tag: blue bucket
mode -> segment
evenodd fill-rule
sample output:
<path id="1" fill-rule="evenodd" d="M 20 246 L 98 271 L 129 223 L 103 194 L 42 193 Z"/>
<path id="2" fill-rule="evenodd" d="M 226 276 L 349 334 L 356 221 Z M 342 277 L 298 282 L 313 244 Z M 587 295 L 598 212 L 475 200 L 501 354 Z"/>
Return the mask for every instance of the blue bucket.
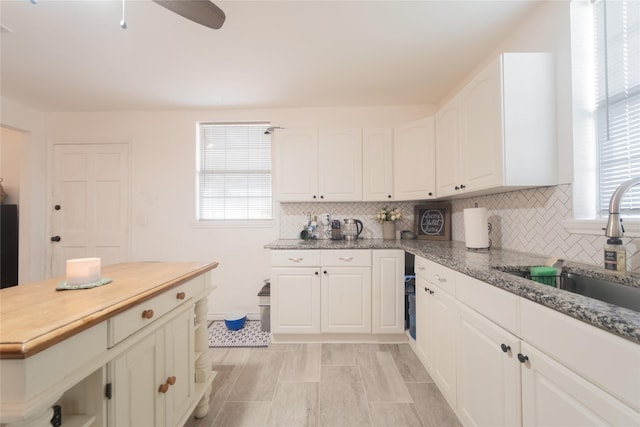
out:
<path id="1" fill-rule="evenodd" d="M 234 311 L 226 314 L 224 319 L 226 327 L 230 330 L 234 331 L 239 330 L 243 328 L 245 324 L 247 313 L 242 311 Z"/>

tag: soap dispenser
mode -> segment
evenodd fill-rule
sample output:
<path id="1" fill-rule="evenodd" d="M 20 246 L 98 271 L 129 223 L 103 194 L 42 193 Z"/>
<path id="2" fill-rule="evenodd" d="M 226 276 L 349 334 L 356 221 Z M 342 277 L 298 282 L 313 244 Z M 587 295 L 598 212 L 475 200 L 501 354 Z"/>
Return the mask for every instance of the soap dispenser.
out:
<path id="1" fill-rule="evenodd" d="M 613 237 L 608 239 L 604 249 L 604 265 L 606 270 L 614 271 L 620 273 L 626 273 L 626 252 L 621 239 Z"/>

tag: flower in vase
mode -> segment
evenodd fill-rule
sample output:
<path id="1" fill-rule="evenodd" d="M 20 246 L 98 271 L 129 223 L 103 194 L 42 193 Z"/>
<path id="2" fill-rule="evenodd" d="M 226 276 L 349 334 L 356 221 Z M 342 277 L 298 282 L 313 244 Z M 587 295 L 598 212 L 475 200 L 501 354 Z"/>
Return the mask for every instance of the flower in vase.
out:
<path id="1" fill-rule="evenodd" d="M 393 208 L 383 207 L 378 213 L 375 218 L 378 222 L 382 223 L 392 221 L 390 222 L 399 220 L 402 216 L 402 212 L 397 208 Z"/>

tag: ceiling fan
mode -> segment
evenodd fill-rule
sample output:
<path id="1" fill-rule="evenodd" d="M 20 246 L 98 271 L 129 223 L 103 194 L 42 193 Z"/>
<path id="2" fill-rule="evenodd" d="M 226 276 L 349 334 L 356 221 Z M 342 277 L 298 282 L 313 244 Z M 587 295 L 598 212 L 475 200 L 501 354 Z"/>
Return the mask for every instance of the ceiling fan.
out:
<path id="1" fill-rule="evenodd" d="M 223 24 L 226 17 L 224 12 L 209 0 L 153 0 L 154 2 L 179 15 L 194 22 L 213 29 L 219 29 Z"/>

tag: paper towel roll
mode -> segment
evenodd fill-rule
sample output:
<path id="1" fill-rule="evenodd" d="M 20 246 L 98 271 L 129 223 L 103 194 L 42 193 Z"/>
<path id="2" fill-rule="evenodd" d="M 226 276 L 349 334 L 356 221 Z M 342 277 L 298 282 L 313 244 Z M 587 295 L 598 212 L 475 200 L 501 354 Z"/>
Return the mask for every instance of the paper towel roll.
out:
<path id="1" fill-rule="evenodd" d="M 465 243 L 467 248 L 476 249 L 484 249 L 489 248 L 488 223 L 488 212 L 486 208 L 470 208 L 464 210 Z"/>

